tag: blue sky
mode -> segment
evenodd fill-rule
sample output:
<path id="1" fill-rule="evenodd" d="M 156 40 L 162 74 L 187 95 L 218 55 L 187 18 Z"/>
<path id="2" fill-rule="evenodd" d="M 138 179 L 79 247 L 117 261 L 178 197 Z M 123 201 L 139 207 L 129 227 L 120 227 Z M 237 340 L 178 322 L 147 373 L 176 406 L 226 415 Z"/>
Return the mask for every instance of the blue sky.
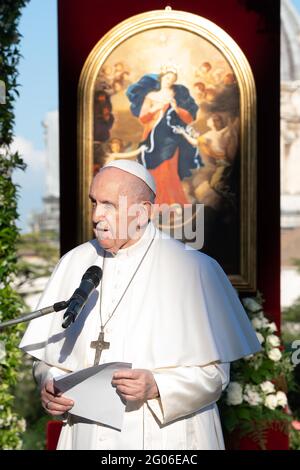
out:
<path id="1" fill-rule="evenodd" d="M 299 12 L 300 10 L 300 0 L 293 0 L 292 2 L 297 8 Z"/>
<path id="2" fill-rule="evenodd" d="M 25 136 L 33 142 L 40 148 L 43 146 L 43 137 L 41 125 L 41 120 L 44 118 L 45 112 L 57 109 L 58 105 L 58 74 L 57 51 L 57 21 L 56 0 L 30 0 L 27 7 L 24 8 L 20 23 L 20 31 L 23 36 L 21 46 L 21 52 L 23 56 L 19 66 L 20 97 L 16 106 L 16 121 L 15 134 Z"/>
<path id="3" fill-rule="evenodd" d="M 23 10 L 20 22 L 19 29 L 23 37 L 21 41 L 21 53 L 23 57 L 20 61 L 18 81 L 21 85 L 19 89 L 20 95 L 16 102 L 15 110 L 16 118 L 15 131 L 16 141 L 14 147 L 18 149 L 28 164 L 25 174 L 19 171 L 15 173 L 14 181 L 21 185 L 19 204 L 20 219 L 19 224 L 23 231 L 27 230 L 27 221 L 29 213 L 33 210 L 39 211 L 42 207 L 42 199 L 45 189 L 45 169 L 44 138 L 42 122 L 47 112 L 58 109 L 58 74 L 57 51 L 57 19 L 56 0 L 31 0 Z"/>

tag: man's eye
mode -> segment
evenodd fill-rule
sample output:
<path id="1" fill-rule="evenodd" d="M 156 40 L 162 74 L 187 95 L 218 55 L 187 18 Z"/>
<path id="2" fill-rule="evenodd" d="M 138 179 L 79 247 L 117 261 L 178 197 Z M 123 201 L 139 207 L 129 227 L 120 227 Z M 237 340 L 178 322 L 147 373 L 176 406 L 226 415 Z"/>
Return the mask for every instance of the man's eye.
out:
<path id="1" fill-rule="evenodd" d="M 103 203 L 102 207 L 104 208 L 102 209 L 109 211 L 107 210 L 112 210 L 114 207 L 112 203 L 106 202 L 108 203 Z"/>

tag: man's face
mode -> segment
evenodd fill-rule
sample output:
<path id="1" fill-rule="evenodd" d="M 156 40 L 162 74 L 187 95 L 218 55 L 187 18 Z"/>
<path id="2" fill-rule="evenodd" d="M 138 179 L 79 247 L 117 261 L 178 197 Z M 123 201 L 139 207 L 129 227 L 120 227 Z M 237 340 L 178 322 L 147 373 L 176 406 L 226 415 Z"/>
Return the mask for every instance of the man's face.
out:
<path id="1" fill-rule="evenodd" d="M 136 219 L 136 212 L 130 211 L 135 203 L 131 195 L 125 180 L 128 179 L 128 174 L 121 170 L 114 168 L 107 168 L 96 175 L 91 185 L 89 196 L 93 206 L 93 212 L 92 217 L 94 233 L 98 241 L 102 248 L 110 252 L 116 253 L 120 248 L 124 248 L 132 244 L 132 233 L 135 229 L 137 224 Z"/>

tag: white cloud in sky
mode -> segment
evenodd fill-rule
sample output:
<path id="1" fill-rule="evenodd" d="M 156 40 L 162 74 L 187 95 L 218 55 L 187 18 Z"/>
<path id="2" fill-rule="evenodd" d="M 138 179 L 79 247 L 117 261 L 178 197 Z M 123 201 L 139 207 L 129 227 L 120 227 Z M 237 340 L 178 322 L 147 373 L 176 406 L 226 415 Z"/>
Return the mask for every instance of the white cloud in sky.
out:
<path id="1" fill-rule="evenodd" d="M 21 136 L 16 136 L 11 146 L 12 151 L 18 151 L 27 165 L 26 171 L 16 170 L 13 174 L 13 179 L 14 183 L 19 185 L 18 211 L 20 216 L 18 222 L 18 226 L 21 228 L 22 232 L 27 232 L 29 229 L 28 221 L 32 212 L 40 212 L 43 206 L 42 199 L 45 194 L 46 160 L 45 150 L 37 149 L 31 141 Z"/>
<path id="2" fill-rule="evenodd" d="M 11 146 L 11 150 L 14 152 L 18 151 L 26 164 L 27 164 L 31 171 L 38 171 L 42 169 L 45 170 L 45 161 L 46 163 L 45 154 L 45 150 L 40 150 L 35 148 L 33 143 L 25 138 L 21 136 L 16 136 Z"/>

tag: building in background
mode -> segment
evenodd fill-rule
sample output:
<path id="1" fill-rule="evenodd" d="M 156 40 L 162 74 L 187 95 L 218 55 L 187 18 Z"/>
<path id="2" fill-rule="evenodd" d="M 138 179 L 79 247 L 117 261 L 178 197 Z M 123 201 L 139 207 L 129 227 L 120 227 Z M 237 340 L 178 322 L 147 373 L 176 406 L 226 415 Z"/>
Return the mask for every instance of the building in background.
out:
<path id="1" fill-rule="evenodd" d="M 43 211 L 39 213 L 32 213 L 29 222 L 32 232 L 36 233 L 37 232 L 53 232 L 59 234 L 59 141 L 58 118 L 58 111 L 52 111 L 47 113 L 42 124 L 44 128 L 46 156 L 46 183 L 45 194 L 43 198 Z"/>
<path id="2" fill-rule="evenodd" d="M 283 307 L 290 306 L 300 295 L 300 275 L 292 261 L 296 258 L 300 259 L 300 16 L 291 0 L 282 0 L 281 5 L 281 219 L 282 263 L 281 302 Z"/>

